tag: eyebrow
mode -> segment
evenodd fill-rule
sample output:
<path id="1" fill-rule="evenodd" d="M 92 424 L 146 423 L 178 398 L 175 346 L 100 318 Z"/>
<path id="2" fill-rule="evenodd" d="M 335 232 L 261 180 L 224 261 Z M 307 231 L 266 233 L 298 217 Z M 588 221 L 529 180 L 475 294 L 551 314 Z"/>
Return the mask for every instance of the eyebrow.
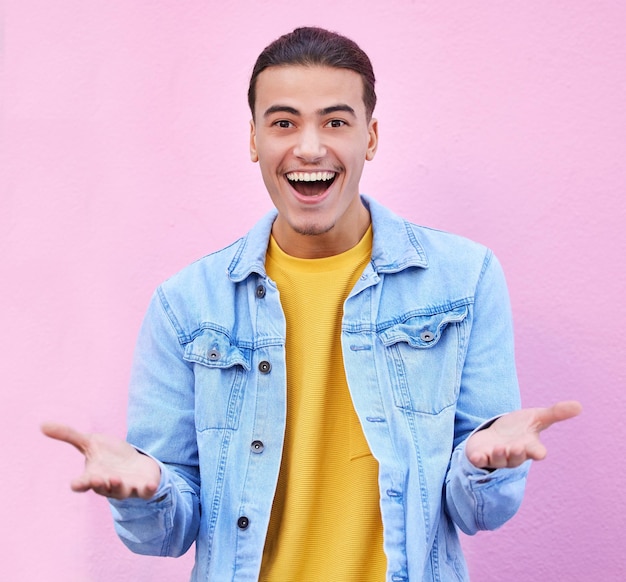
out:
<path id="1" fill-rule="evenodd" d="M 345 112 L 350 114 L 354 117 L 356 117 L 356 113 L 352 107 L 346 104 L 340 104 L 331 106 L 317 111 L 320 116 L 325 116 L 337 112 Z"/>
<path id="2" fill-rule="evenodd" d="M 317 110 L 317 115 L 321 117 L 337 112 L 346 112 L 356 118 L 355 110 L 350 106 L 346 104 L 338 104 Z M 287 113 L 296 116 L 301 116 L 300 111 L 290 106 L 277 104 L 270 107 L 263 113 L 264 119 L 276 113 Z"/>
<path id="3" fill-rule="evenodd" d="M 265 119 L 275 113 L 287 113 L 291 114 L 295 116 L 300 116 L 300 112 L 296 109 L 292 107 L 284 105 L 275 105 L 268 108 L 263 115 Z"/>

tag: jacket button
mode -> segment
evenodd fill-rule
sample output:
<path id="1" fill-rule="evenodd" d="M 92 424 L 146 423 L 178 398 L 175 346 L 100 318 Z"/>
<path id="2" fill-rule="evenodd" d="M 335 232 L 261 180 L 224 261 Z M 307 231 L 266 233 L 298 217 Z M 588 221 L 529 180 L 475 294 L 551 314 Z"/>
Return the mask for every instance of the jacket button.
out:
<path id="1" fill-rule="evenodd" d="M 256 440 L 251 443 L 251 449 L 253 453 L 258 453 L 256 454 L 263 452 L 264 448 L 264 444 L 261 440 Z"/>
<path id="2" fill-rule="evenodd" d="M 219 359 L 220 357 L 220 353 L 217 349 L 213 349 L 209 351 L 209 358 L 210 360 L 215 361 Z"/>
<path id="3" fill-rule="evenodd" d="M 270 372 L 271 368 L 271 364 L 267 361 L 261 361 L 258 366 L 259 371 L 264 374 L 266 374 Z"/>
<path id="4" fill-rule="evenodd" d="M 256 287 L 256 297 L 259 298 L 264 298 L 266 294 L 266 289 L 264 285 L 260 284 Z"/>
<path id="5" fill-rule="evenodd" d="M 428 342 L 429 342 L 433 341 L 435 337 L 433 333 L 427 330 L 421 332 L 420 337 L 423 341 Z"/>
<path id="6" fill-rule="evenodd" d="M 238 527 L 242 530 L 244 530 L 248 528 L 249 524 L 249 520 L 246 516 L 242 516 L 238 519 L 237 523 Z"/>

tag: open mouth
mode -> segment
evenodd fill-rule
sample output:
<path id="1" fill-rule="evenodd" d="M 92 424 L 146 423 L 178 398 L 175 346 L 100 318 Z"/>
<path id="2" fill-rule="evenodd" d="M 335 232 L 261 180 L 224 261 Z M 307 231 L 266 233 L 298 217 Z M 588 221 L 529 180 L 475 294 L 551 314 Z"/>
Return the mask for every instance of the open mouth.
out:
<path id="1" fill-rule="evenodd" d="M 323 171 L 317 172 L 289 172 L 286 176 L 291 186 L 300 194 L 304 196 L 316 196 L 320 195 L 324 192 L 331 186 L 335 179 L 337 174 L 335 172 Z"/>

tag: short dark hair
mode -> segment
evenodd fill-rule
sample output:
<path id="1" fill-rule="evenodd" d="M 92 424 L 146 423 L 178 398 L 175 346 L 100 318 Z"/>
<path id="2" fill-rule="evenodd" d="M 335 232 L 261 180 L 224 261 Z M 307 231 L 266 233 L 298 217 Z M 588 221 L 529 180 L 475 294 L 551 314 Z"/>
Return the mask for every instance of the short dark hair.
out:
<path id="1" fill-rule="evenodd" d="M 363 83 L 363 101 L 365 105 L 367 120 L 371 119 L 376 104 L 375 79 L 373 68 L 370 60 L 366 53 L 353 41 L 337 33 L 316 27 L 302 27 L 280 37 L 265 48 L 259 56 L 253 68 L 248 91 L 248 102 L 253 118 L 256 95 L 256 81 L 259 74 L 267 68 L 275 66 L 297 65 L 308 66 L 319 65 L 353 70 L 361 76 Z"/>

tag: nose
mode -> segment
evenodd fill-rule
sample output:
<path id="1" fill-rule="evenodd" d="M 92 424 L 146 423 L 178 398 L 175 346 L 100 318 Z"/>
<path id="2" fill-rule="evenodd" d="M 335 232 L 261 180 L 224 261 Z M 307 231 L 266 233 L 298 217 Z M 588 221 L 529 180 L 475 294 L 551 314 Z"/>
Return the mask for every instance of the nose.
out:
<path id="1" fill-rule="evenodd" d="M 313 127 L 303 127 L 299 133 L 296 145 L 294 149 L 294 155 L 303 160 L 309 162 L 313 162 L 323 158 L 326 154 L 326 148 L 319 130 Z"/>

